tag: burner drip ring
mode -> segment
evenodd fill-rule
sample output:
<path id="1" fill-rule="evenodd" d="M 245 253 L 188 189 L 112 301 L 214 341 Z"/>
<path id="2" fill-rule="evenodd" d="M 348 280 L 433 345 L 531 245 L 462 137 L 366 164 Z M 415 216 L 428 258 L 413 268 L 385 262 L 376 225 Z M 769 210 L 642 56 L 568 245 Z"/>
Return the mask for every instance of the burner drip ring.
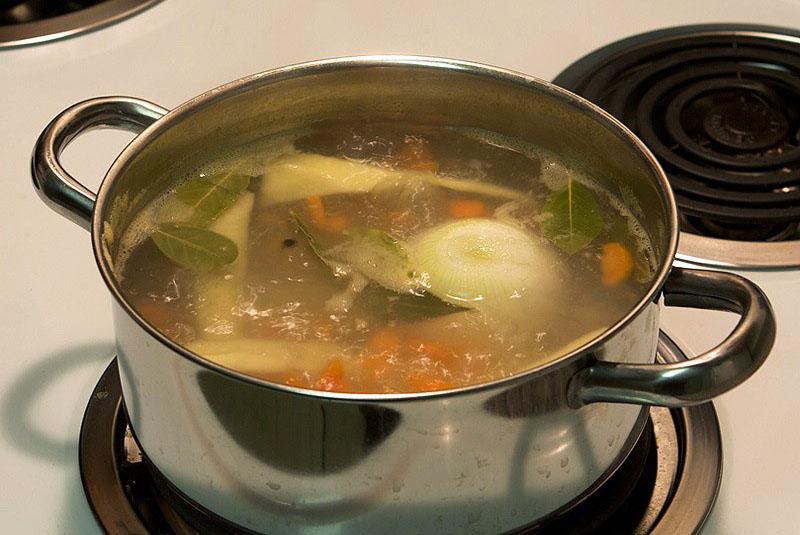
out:
<path id="1" fill-rule="evenodd" d="M 790 129 L 789 122 L 781 111 L 787 107 L 772 89 L 760 81 L 744 80 L 734 77 L 725 77 L 696 81 L 689 81 L 667 105 L 664 120 L 668 134 L 678 144 L 681 151 L 686 151 L 710 168 L 715 166 L 758 170 L 768 167 L 774 167 L 800 160 L 800 145 L 786 139 Z M 781 150 L 770 149 L 780 144 Z M 800 83 L 796 89 L 800 98 Z"/>
<path id="2" fill-rule="evenodd" d="M 162 0 L 74 0 L 68 1 L 22 0 L 0 3 L 0 49 L 14 47 L 35 45 L 78 35 L 83 33 L 100 29 L 134 16 Z"/>
<path id="3" fill-rule="evenodd" d="M 775 144 L 784 138 L 789 129 L 788 123 L 782 114 L 755 96 L 743 94 L 739 100 L 715 105 L 703 119 L 703 126 L 708 136 L 718 143 L 735 149 L 748 150 L 763 149 Z"/>
<path id="4" fill-rule="evenodd" d="M 790 239 L 798 234 L 798 223 L 763 225 L 759 226 L 728 224 L 718 222 L 712 219 L 694 217 L 685 214 L 680 217 L 681 226 L 688 232 L 700 235 L 725 236 L 732 240 L 752 242 L 776 242 Z"/>
<path id="5" fill-rule="evenodd" d="M 667 172 L 681 214 L 702 224 L 683 225 L 682 230 L 716 238 L 759 243 L 765 240 L 799 240 L 800 213 L 800 33 L 776 28 L 713 25 L 670 29 L 631 37 L 603 48 L 579 60 L 556 77 L 554 82 L 602 106 L 634 131 L 653 152 Z M 796 265 L 798 254 L 789 259 L 775 261 Z"/>

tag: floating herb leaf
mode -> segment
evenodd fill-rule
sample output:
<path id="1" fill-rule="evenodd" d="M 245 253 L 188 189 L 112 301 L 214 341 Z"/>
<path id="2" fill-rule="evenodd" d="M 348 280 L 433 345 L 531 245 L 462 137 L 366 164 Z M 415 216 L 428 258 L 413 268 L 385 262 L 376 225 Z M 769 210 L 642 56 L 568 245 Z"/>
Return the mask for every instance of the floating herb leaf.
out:
<path id="1" fill-rule="evenodd" d="M 383 249 L 401 260 L 406 260 L 410 257 L 404 246 L 394 237 L 381 229 L 357 227 L 357 228 L 346 231 L 346 234 L 354 240 L 379 247 Z"/>
<path id="2" fill-rule="evenodd" d="M 387 289 L 402 295 L 417 293 L 422 290 L 424 277 L 414 269 L 408 252 L 401 242 L 383 230 L 372 228 L 355 228 L 344 233 L 348 239 L 331 247 L 324 247 L 306 222 L 298 214 L 292 213 L 293 222 L 304 237 L 315 255 L 335 273 L 348 273 L 352 276 L 357 274 Z M 422 298 L 414 297 L 418 302 Z"/>
<path id="3" fill-rule="evenodd" d="M 416 295 L 404 294 L 399 296 L 398 299 L 390 303 L 388 308 L 393 317 L 401 321 L 418 321 L 425 318 L 433 318 L 458 312 L 465 311 L 470 309 L 450 304 L 425 291 L 422 295 Z"/>
<path id="4" fill-rule="evenodd" d="M 180 266 L 199 272 L 207 271 L 233 262 L 238 257 L 238 250 L 236 244 L 226 237 L 209 230 L 175 223 L 164 223 L 160 224 L 152 235 L 152 239 L 165 256 Z"/>
<path id="5" fill-rule="evenodd" d="M 543 210 L 550 215 L 542 224 L 543 235 L 555 245 L 569 254 L 573 254 L 590 244 L 600 233 L 603 227 L 603 220 L 598 205 L 589 189 L 581 184 L 570 179 L 566 188 L 552 193 Z"/>
<path id="6" fill-rule="evenodd" d="M 289 212 L 293 222 L 297 228 L 304 237 L 315 255 L 324 263 L 328 264 L 324 257 L 318 237 L 314 234 L 306 221 L 294 212 Z"/>
<path id="7" fill-rule="evenodd" d="M 242 191 L 248 187 L 251 177 L 232 171 L 216 174 L 187 181 L 176 189 L 175 194 L 177 198 L 193 210 L 191 218 L 186 222 L 190 225 L 197 227 L 205 227 L 213 221 L 223 212 L 235 203 Z"/>

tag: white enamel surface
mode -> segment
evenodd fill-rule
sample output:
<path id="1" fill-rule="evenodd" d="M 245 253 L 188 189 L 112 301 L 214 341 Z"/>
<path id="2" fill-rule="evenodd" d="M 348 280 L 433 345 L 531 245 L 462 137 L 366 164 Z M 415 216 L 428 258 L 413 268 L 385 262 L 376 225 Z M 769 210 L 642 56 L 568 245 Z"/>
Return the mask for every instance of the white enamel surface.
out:
<path id="1" fill-rule="evenodd" d="M 580 56 L 621 37 L 663 27 L 690 23 L 738 21 L 800 27 L 800 1 L 619 2 L 311 2 L 271 3 L 259 1 L 169 0 L 134 18 L 98 32 L 47 45 L 0 52 L 0 156 L 3 193 L 0 197 L 0 319 L 0 332 L 5 358 L 0 370 L 0 469 L 5 483 L 0 487 L 0 523 L 6 533 L 100 533 L 83 496 L 77 466 L 77 437 L 84 408 L 92 388 L 114 351 L 109 299 L 93 263 L 89 235 L 44 207 L 30 185 L 29 156 L 38 133 L 53 116 L 72 103 L 97 95 L 120 94 L 143 97 L 169 108 L 213 86 L 255 72 L 299 61 L 353 54 L 402 53 L 446 56 L 489 63 L 549 79 Z M 799 317 L 800 271 L 751 275 L 771 296 L 779 319 L 779 339 L 773 354 L 756 377 L 718 402 L 725 449 L 724 479 L 719 499 L 705 534 L 800 533 L 798 474 L 800 470 L 800 374 L 795 350 L 800 338 L 793 330 Z M 66 167 L 93 187 L 129 136 L 104 130 L 84 137 L 65 153 Z M 695 352 L 713 344 L 731 324 L 727 317 L 691 311 L 667 311 L 663 322 L 668 331 Z"/>

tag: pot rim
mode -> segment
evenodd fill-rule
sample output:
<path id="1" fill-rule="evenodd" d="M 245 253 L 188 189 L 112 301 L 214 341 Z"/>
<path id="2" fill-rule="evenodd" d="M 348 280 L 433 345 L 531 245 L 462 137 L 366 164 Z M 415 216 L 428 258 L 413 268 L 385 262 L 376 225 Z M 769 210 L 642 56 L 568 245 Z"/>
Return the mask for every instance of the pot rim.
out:
<path id="1" fill-rule="evenodd" d="M 671 270 L 678 247 L 678 220 L 676 203 L 665 173 L 649 149 L 621 122 L 593 103 L 552 83 L 520 72 L 479 63 L 446 58 L 409 55 L 370 55 L 331 58 L 289 65 L 243 77 L 202 93 L 171 110 L 135 137 L 122 151 L 108 170 L 98 190 L 91 228 L 93 250 L 96 263 L 106 285 L 121 308 L 152 337 L 174 352 L 204 368 L 253 385 L 298 395 L 344 402 L 367 402 L 382 403 L 445 398 L 499 388 L 515 386 L 571 363 L 601 346 L 626 326 L 655 299 Z M 592 340 L 557 358 L 512 376 L 458 388 L 425 392 L 394 393 L 390 394 L 331 392 L 295 387 L 267 381 L 224 367 L 188 350 L 162 334 L 141 317 L 124 297 L 105 254 L 102 240 L 104 216 L 115 179 L 127 169 L 133 157 L 152 140 L 184 118 L 224 98 L 243 93 L 262 85 L 287 79 L 345 69 L 392 67 L 398 66 L 459 71 L 474 75 L 536 88 L 569 105 L 574 106 L 609 128 L 635 150 L 643 156 L 661 186 L 660 193 L 668 212 L 669 240 L 660 266 L 648 290 L 627 314 Z"/>

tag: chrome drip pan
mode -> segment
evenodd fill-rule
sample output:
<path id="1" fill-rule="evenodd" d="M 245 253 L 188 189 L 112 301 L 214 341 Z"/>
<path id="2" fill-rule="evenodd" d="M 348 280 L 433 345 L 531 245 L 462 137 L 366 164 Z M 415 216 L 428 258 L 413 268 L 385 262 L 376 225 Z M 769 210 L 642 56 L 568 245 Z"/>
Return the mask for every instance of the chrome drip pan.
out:
<path id="1" fill-rule="evenodd" d="M 104 0 L 92 2 L 61 2 L 58 10 L 42 9 L 42 2 L 24 1 L 7 3 L 2 6 L 5 24 L 0 25 L 0 48 L 6 48 L 40 44 L 77 35 L 105 27 L 137 14 L 156 4 L 162 0 Z M 59 13 L 54 16 L 47 16 L 53 13 Z M 79 4 L 74 7 L 69 4 Z"/>

